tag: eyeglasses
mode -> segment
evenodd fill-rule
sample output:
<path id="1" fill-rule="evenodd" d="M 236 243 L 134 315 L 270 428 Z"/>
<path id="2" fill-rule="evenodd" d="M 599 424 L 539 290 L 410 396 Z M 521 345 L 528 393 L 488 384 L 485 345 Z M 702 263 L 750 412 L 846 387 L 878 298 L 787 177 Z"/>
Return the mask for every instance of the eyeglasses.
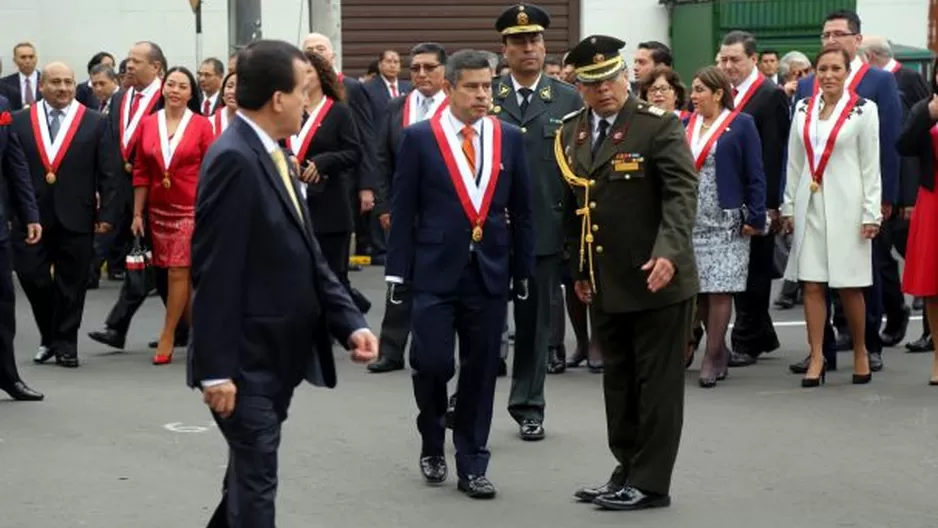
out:
<path id="1" fill-rule="evenodd" d="M 826 41 L 832 39 L 837 39 L 845 37 L 858 35 L 854 32 L 833 31 L 831 32 L 825 32 L 820 35 L 821 41 Z"/>
<path id="2" fill-rule="evenodd" d="M 648 95 L 657 94 L 665 94 L 669 92 L 673 91 L 673 87 L 669 85 L 662 86 L 653 86 L 648 89 Z"/>
<path id="3" fill-rule="evenodd" d="M 429 73 L 435 70 L 442 65 L 438 63 L 436 64 L 415 64 L 410 66 L 410 71 L 414 73 L 419 73 L 423 71 Z"/>

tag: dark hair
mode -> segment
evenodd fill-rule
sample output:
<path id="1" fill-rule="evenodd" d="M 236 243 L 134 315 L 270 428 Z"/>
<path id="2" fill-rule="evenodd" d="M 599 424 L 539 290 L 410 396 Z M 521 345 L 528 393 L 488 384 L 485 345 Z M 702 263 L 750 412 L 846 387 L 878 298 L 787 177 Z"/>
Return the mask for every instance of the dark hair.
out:
<path id="1" fill-rule="evenodd" d="M 652 61 L 657 65 L 662 64 L 669 67 L 673 67 L 673 58 L 671 50 L 668 46 L 658 41 L 646 41 L 638 43 L 638 49 L 645 49 L 651 52 Z"/>
<path id="2" fill-rule="evenodd" d="M 725 35 L 721 44 L 723 46 L 731 46 L 737 44 L 742 44 L 745 54 L 750 57 L 757 54 L 757 43 L 754 35 L 744 31 L 734 30 Z"/>
<path id="3" fill-rule="evenodd" d="M 422 54 L 435 54 L 440 64 L 446 64 L 447 60 L 447 54 L 445 48 L 440 44 L 433 42 L 425 42 L 415 45 L 410 51 L 410 57 L 412 58 L 417 55 Z"/>
<path id="4" fill-rule="evenodd" d="M 838 10 L 831 13 L 825 18 L 825 22 L 836 20 L 847 20 L 848 28 L 852 33 L 861 33 L 861 21 L 857 13 L 851 10 Z"/>
<path id="5" fill-rule="evenodd" d="M 345 95 L 344 84 L 339 81 L 336 73 L 329 62 L 321 55 L 308 50 L 305 54 L 307 60 L 315 70 L 319 78 L 322 90 L 324 95 L 336 101 L 345 101 Z"/>
<path id="6" fill-rule="evenodd" d="M 379 68 L 379 60 L 374 60 L 369 63 L 365 74 L 372 75 L 376 75 L 380 73 Z"/>
<path id="7" fill-rule="evenodd" d="M 687 98 L 687 89 L 683 84 L 678 73 L 669 67 L 661 65 L 654 67 L 652 71 L 646 76 L 644 81 L 640 83 L 639 92 L 640 99 L 648 100 L 647 94 L 651 87 L 658 78 L 664 77 L 667 83 L 671 86 L 675 93 L 675 108 L 684 108 Z"/>
<path id="8" fill-rule="evenodd" d="M 715 66 L 708 66 L 698 70 L 693 77 L 698 80 L 705 86 L 712 91 L 723 90 L 721 101 L 721 105 L 726 109 L 733 110 L 735 105 L 732 90 L 732 85 L 730 79 L 722 70 Z"/>
<path id="9" fill-rule="evenodd" d="M 388 54 L 393 53 L 397 54 L 399 58 L 400 57 L 400 53 L 399 55 L 396 50 L 390 49 L 386 49 L 380 53 L 378 58 L 379 62 L 384 60 L 387 56 Z"/>
<path id="10" fill-rule="evenodd" d="M 127 69 L 127 65 L 129 61 L 129 59 L 125 58 L 120 63 L 118 69 L 119 74 L 125 74 Z"/>
<path id="11" fill-rule="evenodd" d="M 446 71 L 445 76 L 450 85 L 455 88 L 461 78 L 463 71 L 468 70 L 472 71 L 479 70 L 491 70 L 491 66 L 488 58 L 484 52 L 475 50 L 460 50 L 449 57 L 446 64 Z"/>
<path id="12" fill-rule="evenodd" d="M 114 56 L 108 52 L 102 51 L 92 56 L 92 57 L 87 64 L 87 70 L 90 75 L 93 68 L 98 65 L 102 63 L 105 58 L 110 58 L 112 63 L 116 63 L 117 62 Z"/>
<path id="13" fill-rule="evenodd" d="M 172 73 L 181 73 L 187 77 L 190 84 L 191 97 L 187 104 L 188 109 L 197 114 L 201 114 L 201 94 L 198 88 L 196 78 L 190 70 L 182 66 L 176 66 L 167 70 L 165 78 L 166 80 Z"/>
<path id="14" fill-rule="evenodd" d="M 118 82 L 118 75 L 110 65 L 100 63 L 95 65 L 91 68 L 89 72 L 89 76 L 93 77 L 94 76 L 103 73 L 114 82 Z"/>
<path id="15" fill-rule="evenodd" d="M 760 54 L 760 60 L 762 59 L 761 58 L 767 55 L 774 55 L 777 59 L 780 58 L 779 52 L 777 50 L 773 49 L 764 49 Z"/>
<path id="16" fill-rule="evenodd" d="M 850 69 L 850 65 L 851 61 L 848 53 L 838 42 L 831 42 L 827 44 L 819 51 L 814 60 L 815 68 L 823 56 L 831 54 L 836 54 L 842 56 L 847 70 L 848 72 Z"/>
<path id="17" fill-rule="evenodd" d="M 216 74 L 220 76 L 223 76 L 225 72 L 225 67 L 223 63 L 218 59 L 214 57 L 210 57 L 202 61 L 202 64 L 210 64 L 213 68 Z"/>
<path id="18" fill-rule="evenodd" d="M 563 64 L 561 58 L 555 55 L 549 55 L 545 57 L 544 66 L 558 66 L 562 68 Z"/>
<path id="19" fill-rule="evenodd" d="M 150 48 L 150 49 L 147 55 L 147 59 L 150 63 L 159 62 L 162 70 L 168 72 L 168 64 L 164 53 L 161 47 L 157 44 L 151 41 L 140 41 L 135 44 L 147 44 Z"/>
<path id="20" fill-rule="evenodd" d="M 307 62 L 305 55 L 297 47 L 282 41 L 262 39 L 251 42 L 239 52 L 236 64 L 237 80 L 236 97 L 239 107 L 252 111 L 260 110 L 271 100 L 276 92 L 290 93 L 296 89 L 298 81 L 294 73 L 294 61 Z"/>
<path id="21" fill-rule="evenodd" d="M 231 77 L 237 75 L 236 71 L 232 70 L 225 74 L 222 80 L 220 97 L 217 98 L 214 106 L 212 109 L 213 113 L 226 106 L 224 99 L 224 93 L 225 87 Z M 237 90 L 237 86 L 235 86 L 235 90 Z"/>

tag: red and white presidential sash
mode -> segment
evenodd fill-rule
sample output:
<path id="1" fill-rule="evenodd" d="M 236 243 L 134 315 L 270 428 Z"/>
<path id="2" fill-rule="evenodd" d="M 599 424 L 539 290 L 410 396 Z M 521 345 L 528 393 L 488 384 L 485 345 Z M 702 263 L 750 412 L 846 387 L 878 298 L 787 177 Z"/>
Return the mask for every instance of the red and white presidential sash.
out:
<path id="1" fill-rule="evenodd" d="M 307 153 L 312 140 L 320 127 L 323 120 L 334 104 L 334 100 L 328 97 L 323 97 L 321 101 L 311 112 L 298 135 L 292 136 L 287 139 L 287 144 L 293 154 L 300 160 L 305 159 Z"/>
<path id="2" fill-rule="evenodd" d="M 86 109 L 84 105 L 75 101 L 73 111 L 67 113 L 60 125 L 56 140 L 51 140 L 48 125 L 48 117 L 45 104 L 35 104 L 29 110 L 33 133 L 40 159 L 46 171 L 45 181 L 50 185 L 56 183 L 58 170 L 70 145 L 76 134 Z"/>
<path id="3" fill-rule="evenodd" d="M 212 117 L 212 123 L 214 135 L 216 138 L 222 134 L 227 128 L 229 123 L 228 111 L 228 107 L 222 107 L 216 111 Z"/>
<path id="4" fill-rule="evenodd" d="M 845 81 L 847 88 L 847 92 L 855 92 L 863 78 L 870 68 L 869 64 L 863 62 L 860 67 L 852 70 Z M 816 73 L 815 75 L 812 96 L 819 94 L 819 84 Z"/>
<path id="5" fill-rule="evenodd" d="M 160 97 L 160 91 L 162 87 L 161 81 L 158 79 L 154 81 L 155 88 L 153 88 L 150 96 L 144 96 L 145 102 L 142 99 L 134 114 L 130 116 L 130 111 L 134 94 L 132 90 L 127 90 L 123 95 L 120 107 L 119 124 L 119 138 L 122 155 L 125 162 L 129 161 L 129 155 L 136 140 L 138 135 L 138 127 L 143 118 L 151 113 Z"/>
<path id="6" fill-rule="evenodd" d="M 403 117 L 403 128 L 420 121 L 418 118 L 419 105 L 416 97 L 421 96 L 417 90 L 412 90 L 406 97 L 402 113 Z M 427 113 L 423 119 L 432 119 L 437 117 L 444 109 L 448 107 L 448 97 L 442 94 L 437 94 L 436 99 L 429 108 Z"/>
<path id="7" fill-rule="evenodd" d="M 826 136 L 819 131 L 820 103 L 820 95 L 814 95 L 809 101 L 802 133 L 812 180 L 810 187 L 812 191 L 817 191 L 822 183 L 824 172 L 833 152 L 837 138 L 846 120 L 859 98 L 855 92 L 846 90 L 836 105 L 832 114 L 836 119 L 832 128 Z"/>
<path id="8" fill-rule="evenodd" d="M 475 242 L 482 241 L 483 229 L 497 184 L 501 168 L 502 138 L 501 124 L 498 119 L 488 116 L 482 118 L 480 140 L 481 152 L 476 164 L 481 178 L 476 184 L 476 176 L 470 168 L 468 161 L 463 153 L 458 131 L 450 120 L 445 117 L 449 114 L 444 113 L 433 118 L 430 122 L 432 130 L 464 212 L 472 227 L 472 237 Z"/>
<path id="9" fill-rule="evenodd" d="M 691 116 L 686 129 L 687 138 L 693 155 L 695 160 L 695 167 L 699 173 L 704 164 L 708 155 L 716 142 L 728 128 L 730 124 L 740 113 L 740 107 L 732 111 L 724 109 L 714 122 L 708 131 L 701 136 L 702 127 L 704 119 L 696 112 Z"/>
<path id="10" fill-rule="evenodd" d="M 891 58 L 883 68 L 883 69 L 892 73 L 896 73 L 898 71 L 902 68 L 902 64 L 894 59 Z"/>
<path id="11" fill-rule="evenodd" d="M 159 143 L 161 154 L 160 158 L 163 164 L 164 176 L 164 185 L 168 177 L 171 164 L 178 147 L 183 140 L 187 127 L 194 113 L 187 108 L 182 117 L 172 138 L 169 138 L 165 108 L 157 113 L 158 129 L 160 143 Z"/>
<path id="12" fill-rule="evenodd" d="M 745 92 L 739 92 L 734 98 L 734 112 L 741 112 L 752 98 L 760 86 L 765 82 L 766 78 L 760 73 L 758 73 L 753 83 L 749 86 Z"/>

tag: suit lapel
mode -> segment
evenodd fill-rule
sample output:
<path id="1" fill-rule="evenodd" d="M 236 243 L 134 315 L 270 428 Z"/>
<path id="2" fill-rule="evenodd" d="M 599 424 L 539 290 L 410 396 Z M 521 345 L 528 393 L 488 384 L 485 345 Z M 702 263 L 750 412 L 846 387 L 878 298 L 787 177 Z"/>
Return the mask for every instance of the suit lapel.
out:
<path id="1" fill-rule="evenodd" d="M 542 75 L 539 82 L 530 98 L 529 104 L 526 112 L 523 118 L 522 126 L 526 125 L 536 119 L 542 114 L 547 111 L 548 105 L 552 98 L 552 88 L 549 79 L 546 75 Z M 517 97 L 513 98 L 517 101 Z"/>
<path id="2" fill-rule="evenodd" d="M 628 132 L 627 125 L 636 108 L 635 98 L 630 95 L 623 109 L 619 113 L 613 125 L 610 127 L 597 155 L 592 161 L 591 172 L 597 169 L 608 162 L 612 158 L 616 152 L 616 145 L 623 140 Z"/>
<path id="3" fill-rule="evenodd" d="M 498 88 L 495 94 L 495 105 L 501 109 L 495 113 L 506 112 L 518 123 L 522 123 L 521 111 L 517 100 L 517 96 L 512 87 L 512 84 L 509 75 L 500 79 Z"/>
<path id="4" fill-rule="evenodd" d="M 575 127 L 576 140 L 575 155 L 577 164 L 579 168 L 578 174 L 589 174 L 592 162 L 591 147 L 591 137 L 590 118 L 591 112 L 588 110 L 582 113 L 578 119 L 576 129 Z"/>

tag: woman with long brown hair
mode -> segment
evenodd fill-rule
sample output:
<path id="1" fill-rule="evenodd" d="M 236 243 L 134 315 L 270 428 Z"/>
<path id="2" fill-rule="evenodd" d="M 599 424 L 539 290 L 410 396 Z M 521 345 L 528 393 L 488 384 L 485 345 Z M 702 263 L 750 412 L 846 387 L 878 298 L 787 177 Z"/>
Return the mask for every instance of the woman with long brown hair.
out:
<path id="1" fill-rule="evenodd" d="M 351 196 L 353 169 L 357 167 L 362 154 L 360 142 L 350 109 L 345 103 L 344 86 L 327 60 L 316 52 L 306 52 L 309 65 L 307 116 L 299 133 L 286 141 L 289 149 L 300 169 L 300 179 L 303 183 L 316 238 L 330 267 L 340 281 L 351 291 L 348 278 L 349 250 L 354 224 L 354 210 Z"/>
<path id="2" fill-rule="evenodd" d="M 236 73 L 232 71 L 225 76 L 222 83 L 222 105 L 217 107 L 214 113 L 209 118 L 212 124 L 215 138 L 220 136 L 234 117 L 237 110 L 237 102 L 235 94 L 236 91 L 237 77 Z"/>

